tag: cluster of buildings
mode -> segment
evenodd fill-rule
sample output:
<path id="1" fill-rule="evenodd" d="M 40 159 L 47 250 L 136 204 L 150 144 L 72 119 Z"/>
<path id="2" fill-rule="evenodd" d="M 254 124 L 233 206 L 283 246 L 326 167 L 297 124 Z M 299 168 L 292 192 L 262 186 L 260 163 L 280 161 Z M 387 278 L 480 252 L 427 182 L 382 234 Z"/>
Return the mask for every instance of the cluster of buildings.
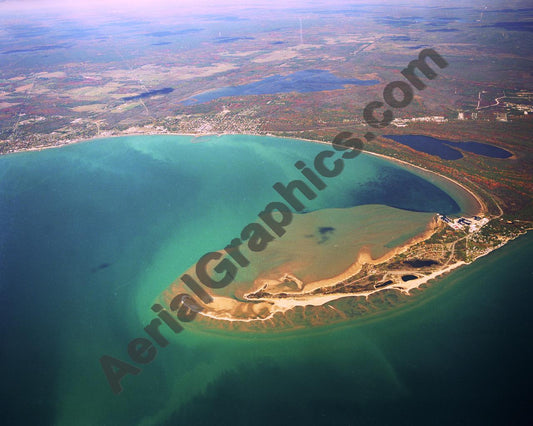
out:
<path id="1" fill-rule="evenodd" d="M 458 112 L 458 120 L 493 120 L 506 122 L 520 120 L 527 120 L 533 118 L 533 108 L 528 106 L 522 106 L 520 109 L 516 108 L 517 111 L 513 112 L 503 107 L 496 107 L 475 111 L 462 111 Z"/>
<path id="2" fill-rule="evenodd" d="M 474 216 L 471 218 L 466 218 L 462 217 L 457 219 L 453 219 L 449 218 L 445 215 L 439 215 L 439 218 L 454 230 L 465 230 L 468 232 L 476 232 L 483 226 L 490 221 L 488 218 L 482 218 L 478 216 Z"/>
<path id="3" fill-rule="evenodd" d="M 480 91 L 478 97 L 478 104 L 474 111 L 458 111 L 458 120 L 488 120 L 505 121 L 529 120 L 533 119 L 533 92 L 525 90 L 519 90 L 506 94 L 504 90 L 503 96 L 494 98 L 495 102 L 485 106 L 487 97 L 492 95 L 487 91 Z"/>
<path id="4" fill-rule="evenodd" d="M 406 119 L 399 118 L 395 118 L 391 123 L 393 125 L 397 127 L 406 127 L 409 123 L 418 122 L 429 122 L 444 123 L 448 121 L 449 120 L 442 116 L 426 116 L 422 117 L 418 117 Z"/>

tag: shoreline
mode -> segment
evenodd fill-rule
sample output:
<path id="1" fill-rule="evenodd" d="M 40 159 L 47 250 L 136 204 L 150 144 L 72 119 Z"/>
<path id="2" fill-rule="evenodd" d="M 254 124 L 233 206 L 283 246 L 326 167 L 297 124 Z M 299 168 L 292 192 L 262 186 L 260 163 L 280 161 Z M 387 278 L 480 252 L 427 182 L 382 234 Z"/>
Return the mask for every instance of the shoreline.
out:
<path id="1" fill-rule="evenodd" d="M 403 160 L 398 159 L 381 154 L 368 151 L 363 152 L 379 157 L 383 158 L 390 161 L 397 162 L 409 168 L 410 167 L 417 169 L 425 173 L 432 174 L 437 176 L 461 188 L 465 192 L 475 199 L 478 205 L 477 216 L 487 213 L 487 206 L 480 197 L 471 190 L 461 183 L 453 179 L 438 172 L 426 169 L 420 166 L 409 163 Z"/>
<path id="2" fill-rule="evenodd" d="M 272 320 L 275 315 L 279 313 L 283 314 L 287 311 L 297 307 L 313 306 L 317 307 L 326 305 L 327 303 L 345 298 L 362 297 L 366 299 L 370 296 L 379 292 L 389 290 L 393 290 L 398 291 L 406 295 L 410 295 L 410 292 L 435 279 L 443 278 L 443 276 L 463 266 L 472 264 L 479 259 L 503 247 L 509 242 L 523 235 L 527 234 L 527 232 L 514 237 L 510 237 L 497 246 L 479 255 L 469 262 L 462 261 L 458 261 L 431 272 L 416 279 L 404 282 L 400 284 L 393 284 L 386 286 L 357 292 L 314 295 L 304 294 L 289 298 L 284 298 L 266 297 L 258 301 L 263 302 L 269 302 L 272 307 L 271 312 L 266 316 L 262 318 L 238 318 L 230 316 L 227 312 L 219 314 L 202 311 L 197 314 L 216 321 L 222 321 L 234 323 L 241 323 L 264 322 Z M 388 260 L 379 261 L 384 257 L 393 257 L 402 251 L 413 245 L 398 247 L 391 256 L 387 254 L 375 260 L 371 260 L 370 264 L 380 264 Z M 345 275 L 346 277 L 350 276 L 350 266 L 345 272 L 326 280 L 332 280 Z M 359 260 L 360 255 L 354 264 L 358 264 Z M 215 297 L 213 303 L 217 303 L 217 297 Z M 317 282 L 312 282 L 306 285 L 311 285 Z M 228 299 L 221 296 L 219 299 Z M 337 310 L 332 306 L 328 306 L 332 309 Z M 218 301 L 224 303 L 223 300 Z"/>
<path id="3" fill-rule="evenodd" d="M 236 133 L 178 133 L 168 132 L 162 133 L 153 131 L 141 132 L 125 132 L 120 134 L 100 135 L 87 139 L 75 139 L 58 145 L 44 146 L 39 146 L 2 154 L 0 156 L 9 155 L 27 152 L 44 151 L 44 150 L 60 148 L 81 143 L 91 142 L 102 139 L 107 139 L 134 136 L 187 136 L 195 138 L 210 136 L 214 136 L 218 137 L 228 135 L 237 135 Z M 476 201 L 478 205 L 478 216 L 487 210 L 486 205 L 481 198 L 463 184 L 449 177 L 442 174 L 402 160 L 382 154 L 364 150 L 361 152 L 385 159 L 394 163 L 398 163 L 408 168 L 413 168 L 423 173 L 436 176 L 460 188 Z M 331 146 L 331 142 L 302 138 L 283 136 L 279 136 L 269 133 L 264 134 L 242 133 L 238 133 L 238 135 L 272 137 L 276 138 L 313 143 Z M 498 204 L 499 210 L 503 211 Z"/>
<path id="4" fill-rule="evenodd" d="M 342 272 L 332 277 L 306 283 L 289 273 L 283 274 L 279 280 L 264 280 L 259 283 L 259 287 L 244 295 L 245 302 L 241 301 L 240 303 L 266 302 L 271 304 L 272 309 L 268 316 L 261 318 L 237 318 L 228 316 L 227 312 L 220 314 L 209 312 L 199 312 L 199 315 L 219 321 L 240 322 L 246 323 L 250 322 L 271 320 L 275 314 L 282 313 L 299 306 L 321 306 L 332 301 L 348 297 L 363 297 L 367 299 L 370 295 L 387 290 L 397 290 L 406 294 L 431 280 L 467 263 L 461 261 L 453 263 L 414 280 L 398 284 L 393 284 L 383 287 L 355 292 L 311 295 L 310 292 L 319 288 L 333 287 L 361 271 L 364 265 L 378 265 L 386 262 L 406 251 L 411 247 L 429 238 L 434 234 L 436 227 L 431 226 L 431 221 L 424 232 L 415 236 L 402 245 L 394 248 L 374 260 L 367 249 L 363 248 L 358 254 L 354 262 Z M 292 297 L 277 298 L 273 297 L 266 297 L 255 300 L 247 297 L 267 284 L 274 284 L 282 282 L 286 278 L 290 278 L 296 281 L 300 290 L 307 291 L 303 293 L 285 293 Z M 225 309 L 229 301 L 227 297 L 221 297 L 211 294 L 214 300 L 209 306 Z M 235 301 L 231 304 L 240 302 Z"/>
<path id="5" fill-rule="evenodd" d="M 464 265 L 471 264 L 461 261 L 459 261 L 433 272 L 430 274 L 408 282 L 403 285 L 392 285 L 365 291 L 339 294 L 307 295 L 296 298 L 266 298 L 261 300 L 272 303 L 273 308 L 267 317 L 260 318 L 237 318 L 229 316 L 227 313 L 222 314 L 218 314 L 211 312 L 199 312 L 198 315 L 217 321 L 223 321 L 241 323 L 264 322 L 272 320 L 276 314 L 285 312 L 296 307 L 315 306 L 323 306 L 327 303 L 345 298 L 362 297 L 366 299 L 370 296 L 379 292 L 387 290 L 395 290 L 403 293 L 409 295 L 411 290 L 416 289 L 434 279 L 440 278 L 452 271 Z M 215 297 L 214 303 L 217 302 Z"/>
<path id="6" fill-rule="evenodd" d="M 457 261 L 410 281 L 398 283 L 363 291 L 343 293 L 311 295 L 307 293 L 318 288 L 327 288 L 340 283 L 359 272 L 365 264 L 376 265 L 384 263 L 417 244 L 431 237 L 436 231 L 436 227 L 431 227 L 431 221 L 426 230 L 402 245 L 393 249 L 377 259 L 372 259 L 370 255 L 363 250 L 359 252 L 354 262 L 344 271 L 330 278 L 306 283 L 301 290 L 308 291 L 300 294 L 296 293 L 284 298 L 266 297 L 259 301 L 270 304 L 269 314 L 262 318 L 235 318 L 227 311 L 218 314 L 210 309 L 199 314 L 217 321 L 244 322 L 266 321 L 271 320 L 276 313 L 283 312 L 299 306 L 322 306 L 331 301 L 349 297 L 366 297 L 384 290 L 396 290 L 406 294 L 430 281 L 466 264 L 472 263 L 481 256 L 474 258 L 471 262 Z M 362 153 L 367 153 L 418 171 L 449 183 L 465 193 L 477 203 L 477 215 L 487 214 L 487 206 L 480 197 L 464 185 L 449 177 L 442 174 L 408 162 L 386 155 L 363 150 Z M 134 136 L 187 136 L 195 139 L 200 137 L 232 135 L 234 133 L 196 133 L 192 134 L 180 133 L 162 133 L 154 131 L 134 132 L 109 135 L 100 135 L 94 138 L 71 141 L 59 145 L 29 148 L 5 155 L 33 151 L 42 151 L 48 149 L 59 148 L 78 143 L 91 142 L 96 140 Z M 301 141 L 331 146 L 331 142 L 270 134 L 245 134 L 245 136 L 263 136 L 296 141 Z M 223 297 L 218 297 L 214 296 L 213 308 L 217 306 L 222 307 L 230 301 Z M 511 239 L 507 239 L 504 243 L 486 252 L 483 256 L 506 244 Z M 250 300 L 245 296 L 246 302 L 253 302 Z"/>

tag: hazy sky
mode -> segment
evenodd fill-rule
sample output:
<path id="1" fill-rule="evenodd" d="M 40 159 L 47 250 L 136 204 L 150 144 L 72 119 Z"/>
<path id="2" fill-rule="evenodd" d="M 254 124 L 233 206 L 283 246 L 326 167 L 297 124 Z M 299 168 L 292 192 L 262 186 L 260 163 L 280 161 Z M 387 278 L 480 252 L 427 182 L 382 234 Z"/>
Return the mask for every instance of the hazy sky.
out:
<path id="1" fill-rule="evenodd" d="M 208 9 L 212 8 L 237 7 L 263 6 L 277 8 L 284 8 L 294 6 L 323 6 L 365 4 L 393 4 L 409 6 L 417 4 L 422 5 L 447 6 L 451 5 L 460 6 L 481 6 L 486 5 L 491 8 L 500 7 L 511 7 L 521 4 L 528 4 L 527 0 L 448 0 L 444 2 L 440 0 L 316 0 L 215 0 L 91 0 L 85 1 L 81 0 L 0 0 L 0 8 L 19 9 L 26 8 L 39 9 L 52 8 L 77 10 L 119 8 L 124 10 L 149 9 L 156 7 L 163 7 L 175 9 L 186 7 L 203 8 Z"/>
<path id="2" fill-rule="evenodd" d="M 339 6 L 348 7 L 355 4 L 371 4 L 382 5 L 386 4 L 402 6 L 456 6 L 460 7 L 471 6 L 482 9 L 485 5 L 491 9 L 523 7 L 530 3 L 526 0 L 448 0 L 444 2 L 440 0 L 314 0 L 214 0 L 82 0 L 0 0 L 0 18 L 10 14 L 34 14 L 50 12 L 61 13 L 73 18 L 83 16 L 88 13 L 102 15 L 142 16 L 148 14 L 158 14 L 165 11 L 173 15 L 185 14 L 193 12 L 200 13 L 216 13 L 225 12 L 230 13 L 238 9 L 264 8 L 268 10 L 295 7 L 314 7 L 333 8 Z"/>

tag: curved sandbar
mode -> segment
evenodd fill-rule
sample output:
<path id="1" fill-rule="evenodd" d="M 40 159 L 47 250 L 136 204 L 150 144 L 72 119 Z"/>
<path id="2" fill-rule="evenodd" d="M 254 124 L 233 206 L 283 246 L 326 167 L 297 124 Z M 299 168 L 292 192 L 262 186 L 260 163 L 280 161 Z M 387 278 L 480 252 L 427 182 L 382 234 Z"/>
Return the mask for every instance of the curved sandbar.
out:
<path id="1" fill-rule="evenodd" d="M 341 262 L 337 260 L 323 270 L 329 274 L 325 276 L 315 273 L 310 273 L 313 265 L 306 265 L 304 261 L 299 262 L 293 262 L 291 268 L 286 267 L 288 262 L 278 264 L 269 271 L 258 271 L 257 277 L 251 276 L 246 290 L 232 288 L 233 292 L 227 291 L 217 295 L 212 292 L 216 299 L 215 303 L 205 306 L 202 315 L 206 317 L 217 317 L 236 320 L 247 320 L 253 318 L 260 320 L 278 311 L 284 312 L 292 306 L 298 306 L 321 305 L 329 301 L 350 296 L 367 296 L 377 291 L 385 291 L 393 288 L 406 292 L 429 279 L 424 277 L 401 284 L 394 280 L 391 284 L 380 285 L 389 281 L 391 277 L 378 280 L 372 289 L 356 289 L 357 291 L 341 291 L 334 293 L 329 290 L 366 268 L 388 261 L 396 255 L 412 246 L 419 241 L 412 236 L 410 240 L 402 242 L 393 250 L 385 250 L 381 252 L 375 246 L 373 253 L 369 247 L 352 247 L 353 251 L 346 250 L 343 254 L 350 255 L 348 259 L 344 258 Z M 389 160 L 422 175 L 436 185 L 453 193 L 456 200 L 460 196 L 466 200 L 464 203 L 460 202 L 461 208 L 465 212 L 465 205 L 470 205 L 476 213 L 483 209 L 481 200 L 460 184 L 444 176 L 387 156 L 367 152 L 368 154 Z M 268 295 L 260 299 L 248 300 L 246 296 L 258 289 L 255 279 L 265 279 L 264 274 L 270 272 L 274 274 L 266 278 L 273 281 L 282 280 L 284 276 L 290 275 L 295 263 L 300 270 L 295 279 L 306 283 L 302 288 L 301 294 L 289 294 L 285 297 Z M 421 229 L 416 236 L 422 235 L 424 239 L 432 235 L 434 229 Z M 450 269 L 453 262 L 441 267 L 443 271 Z M 308 141 L 325 145 L 332 146 L 328 143 L 320 141 Z M 179 288 L 174 288 L 167 294 L 176 294 Z M 428 275 L 435 276 L 437 269 Z M 295 138 L 286 138 L 298 141 L 303 140 Z M 432 221 L 428 217 L 426 226 Z M 300 275 L 307 273 L 307 277 Z"/>
<path id="2" fill-rule="evenodd" d="M 358 274 L 364 274 L 369 267 L 383 264 L 405 252 L 411 247 L 431 237 L 437 229 L 442 229 L 442 223 L 438 222 L 435 215 L 430 214 L 425 222 L 426 226 L 401 244 L 395 247 L 376 252 L 376 248 L 368 244 L 358 247 L 354 245 L 344 252 L 350 254 L 350 261 L 342 266 L 328 267 L 329 275 L 321 276 L 308 273 L 306 277 L 302 276 L 308 268 L 312 268 L 312 264 L 304 259 L 300 260 L 295 259 L 277 264 L 273 262 L 272 267 L 261 271 L 255 276 L 249 276 L 249 281 L 240 281 L 219 292 L 206 289 L 214 301 L 208 304 L 201 304 L 202 308 L 199 318 L 245 323 L 249 322 L 270 320 L 278 313 L 282 313 L 299 306 L 319 306 L 337 299 L 356 296 L 365 297 L 381 291 L 396 289 L 406 293 L 431 279 L 460 265 L 465 262 L 448 262 L 444 265 L 434 262 L 437 266 L 432 268 L 420 277 L 409 282 L 392 280 L 390 285 L 378 285 L 385 280 L 377 282 L 371 289 L 366 284 L 357 289 L 353 289 L 354 285 L 348 281 Z M 462 185 L 444 176 L 384 155 L 368 153 L 398 163 L 403 167 L 407 167 L 448 192 L 453 192 L 456 198 L 460 195 L 462 212 L 480 214 L 484 213 L 484 204 L 476 195 Z M 174 296 L 187 290 L 176 281 L 160 296 L 159 301 L 168 306 Z M 353 229 L 346 234 L 358 239 L 357 230 Z M 337 288 L 344 283 L 354 291 Z M 268 254 L 262 253 L 263 261 L 268 264 Z M 335 275 L 330 274 L 334 270 L 343 271 Z M 294 246 L 290 245 L 290 251 L 294 252 Z M 316 143 L 326 144 L 320 141 L 309 141 Z M 359 206 L 354 209 L 360 209 L 367 206 Z M 284 250 L 278 250 L 277 256 Z M 191 269 L 186 273 L 193 274 Z"/>

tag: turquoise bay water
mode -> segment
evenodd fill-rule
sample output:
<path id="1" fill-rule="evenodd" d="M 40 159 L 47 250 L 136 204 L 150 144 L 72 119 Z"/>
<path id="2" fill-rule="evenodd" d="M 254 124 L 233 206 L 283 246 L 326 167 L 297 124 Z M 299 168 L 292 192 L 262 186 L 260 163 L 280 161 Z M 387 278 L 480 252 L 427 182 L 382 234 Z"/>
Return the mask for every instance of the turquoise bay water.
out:
<path id="1" fill-rule="evenodd" d="M 116 397 L 110 390 L 98 360 L 104 353 L 129 362 L 126 345 L 134 338 L 144 336 L 143 328 L 153 317 L 148 307 L 164 288 L 205 253 L 223 247 L 271 201 L 281 199 L 271 187 L 276 181 L 286 183 L 301 176 L 292 164 L 300 159 L 311 165 L 313 157 L 328 146 L 288 140 L 242 136 L 196 139 L 164 136 L 122 138 L 94 141 L 48 151 L 16 154 L 0 158 L 0 288 L 2 300 L 2 408 L 4 424 L 82 425 L 181 424 L 387 424 L 434 424 L 474 423 L 478 419 L 489 423 L 510 411 L 520 414 L 520 387 L 530 347 L 523 337 L 528 323 L 526 302 L 532 291 L 525 284 L 531 276 L 526 254 L 531 252 L 531 237 L 524 238 L 435 284 L 410 306 L 368 321 L 277 335 L 253 336 L 185 331 L 175 337 L 139 375 L 123 378 L 124 393 Z M 328 187 L 306 205 L 307 211 L 382 203 L 409 211 L 454 214 L 465 208 L 438 187 L 396 165 L 363 154 L 350 162 L 340 176 L 327 181 Z"/>

